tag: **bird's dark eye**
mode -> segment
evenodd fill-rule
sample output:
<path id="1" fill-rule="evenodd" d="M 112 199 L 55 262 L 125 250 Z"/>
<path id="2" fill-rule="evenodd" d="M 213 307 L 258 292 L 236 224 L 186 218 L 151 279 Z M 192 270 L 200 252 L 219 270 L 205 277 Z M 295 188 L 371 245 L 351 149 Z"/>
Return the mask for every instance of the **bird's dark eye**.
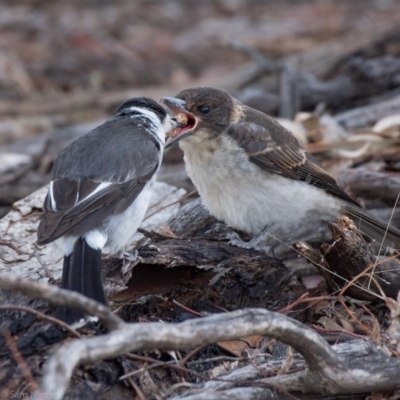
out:
<path id="1" fill-rule="evenodd" d="M 210 106 L 203 105 L 198 107 L 198 111 L 202 114 L 208 114 L 210 111 Z"/>

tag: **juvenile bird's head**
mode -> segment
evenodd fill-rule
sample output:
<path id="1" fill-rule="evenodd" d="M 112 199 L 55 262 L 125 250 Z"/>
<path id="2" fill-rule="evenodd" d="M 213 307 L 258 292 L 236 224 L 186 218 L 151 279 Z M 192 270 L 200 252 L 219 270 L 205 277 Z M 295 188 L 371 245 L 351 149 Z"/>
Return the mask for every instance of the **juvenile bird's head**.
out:
<path id="1" fill-rule="evenodd" d="M 206 87 L 201 87 L 182 90 L 175 98 L 165 97 L 160 101 L 171 109 L 175 117 L 181 126 L 170 132 L 169 133 L 169 140 L 166 147 L 170 146 L 175 143 L 182 140 L 189 141 L 195 143 L 205 140 L 215 139 L 227 129 L 231 124 L 239 121 L 242 111 L 242 105 L 227 92 L 223 90 Z"/>

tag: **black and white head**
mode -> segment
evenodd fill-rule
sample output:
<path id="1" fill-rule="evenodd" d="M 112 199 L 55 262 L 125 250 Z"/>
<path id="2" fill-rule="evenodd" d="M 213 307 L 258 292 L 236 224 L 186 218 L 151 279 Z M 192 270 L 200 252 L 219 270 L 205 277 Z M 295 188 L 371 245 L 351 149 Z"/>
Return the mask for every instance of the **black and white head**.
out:
<path id="1" fill-rule="evenodd" d="M 162 106 L 154 100 L 146 97 L 139 97 L 130 99 L 121 105 L 114 114 L 114 117 L 124 117 L 137 118 L 139 119 L 138 123 L 149 129 L 150 133 L 155 134 L 156 138 L 163 143 L 165 142 L 165 134 L 169 133 L 172 130 L 177 128 L 178 124 L 176 120 L 170 116 Z"/>

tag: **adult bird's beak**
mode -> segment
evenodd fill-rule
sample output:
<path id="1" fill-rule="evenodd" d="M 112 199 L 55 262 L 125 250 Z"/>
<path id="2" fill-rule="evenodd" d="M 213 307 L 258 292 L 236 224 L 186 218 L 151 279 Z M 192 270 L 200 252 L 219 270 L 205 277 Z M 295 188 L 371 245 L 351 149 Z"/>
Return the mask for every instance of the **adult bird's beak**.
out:
<path id="1" fill-rule="evenodd" d="M 190 135 L 195 127 L 197 123 L 196 117 L 191 113 L 187 109 L 185 101 L 177 98 L 164 97 L 159 101 L 164 104 L 174 113 L 174 117 L 178 123 L 178 127 L 172 130 L 167 134 L 168 138 L 166 143 L 165 148 L 167 148 Z"/>

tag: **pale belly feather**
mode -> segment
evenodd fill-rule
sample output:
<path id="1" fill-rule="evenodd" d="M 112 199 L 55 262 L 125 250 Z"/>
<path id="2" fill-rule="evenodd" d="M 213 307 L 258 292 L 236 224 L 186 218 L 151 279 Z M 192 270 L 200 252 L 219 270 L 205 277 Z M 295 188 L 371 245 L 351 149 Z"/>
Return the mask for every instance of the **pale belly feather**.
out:
<path id="1" fill-rule="evenodd" d="M 279 226 L 284 232 L 296 227 L 313 212 L 313 217 L 320 217 L 324 214 L 328 221 L 339 214 L 340 203 L 320 189 L 314 187 L 304 182 L 297 181 L 264 171 L 249 161 L 247 155 L 240 149 L 235 147 L 229 139 L 212 152 L 200 143 L 194 149 L 190 143 L 181 145 L 185 152 L 185 160 L 188 173 L 198 190 L 204 205 L 215 217 L 238 229 L 252 233 L 257 233 L 269 226 Z"/>

